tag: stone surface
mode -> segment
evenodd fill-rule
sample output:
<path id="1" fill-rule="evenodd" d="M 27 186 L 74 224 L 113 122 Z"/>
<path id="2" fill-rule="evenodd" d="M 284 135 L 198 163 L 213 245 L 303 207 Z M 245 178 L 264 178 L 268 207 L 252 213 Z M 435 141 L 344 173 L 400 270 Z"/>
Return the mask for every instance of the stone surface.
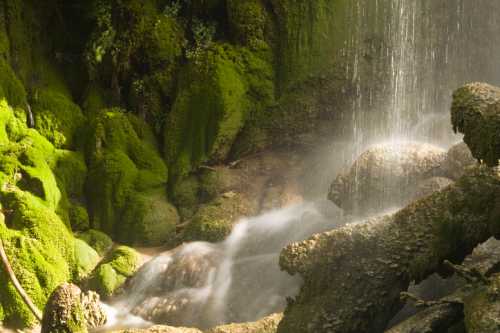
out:
<path id="1" fill-rule="evenodd" d="M 362 154 L 347 171 L 337 176 L 330 189 L 328 198 L 347 212 L 359 215 L 364 215 L 376 212 L 381 212 L 390 208 L 399 207 L 413 199 L 419 183 L 432 176 L 433 172 L 442 164 L 445 158 L 445 153 L 442 149 L 428 144 L 402 143 L 374 146 Z"/>
<path id="2" fill-rule="evenodd" d="M 500 157 L 500 88 L 484 83 L 472 83 L 464 86 L 455 91 L 453 95 L 452 114 L 452 122 L 454 130 L 464 134 L 464 141 L 469 147 L 474 157 L 490 166 L 496 166 Z"/>
<path id="3" fill-rule="evenodd" d="M 106 321 L 106 316 L 100 305 L 98 295 L 92 292 L 85 294 L 75 285 L 66 283 L 59 286 L 52 294 L 48 301 L 44 312 L 41 333 L 84 333 L 88 332 L 88 328 L 94 328 L 103 325 Z"/>

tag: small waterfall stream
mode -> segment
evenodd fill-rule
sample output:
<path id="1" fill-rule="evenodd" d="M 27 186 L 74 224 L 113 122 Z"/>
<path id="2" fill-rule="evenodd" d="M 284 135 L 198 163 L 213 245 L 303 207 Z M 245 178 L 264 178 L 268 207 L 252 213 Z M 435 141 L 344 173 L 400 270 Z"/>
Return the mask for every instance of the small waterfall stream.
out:
<path id="1" fill-rule="evenodd" d="M 278 263 L 280 250 L 290 242 L 304 239 L 313 234 L 334 228 L 344 221 L 339 211 L 326 203 L 303 203 L 268 212 L 256 217 L 242 219 L 234 228 L 230 236 L 223 242 L 215 244 L 201 242 L 189 243 L 156 257 L 144 265 L 129 283 L 123 296 L 116 299 L 108 309 L 110 317 L 107 328 L 148 325 L 147 321 L 167 323 L 174 325 L 206 328 L 229 322 L 239 322 L 254 321 L 271 313 L 282 311 L 286 303 L 286 298 L 296 295 L 301 282 L 300 277 L 293 277 L 284 272 L 280 271 Z"/>
<path id="2" fill-rule="evenodd" d="M 480 80 L 496 84 L 500 83 L 500 68 L 496 55 L 500 54 L 500 1 L 492 0 L 353 0 L 344 13 L 351 23 L 351 32 L 346 41 L 343 56 L 348 59 L 345 74 L 355 88 L 355 95 L 349 113 L 351 117 L 344 125 L 345 144 L 335 144 L 335 154 L 349 164 L 370 145 L 380 142 L 395 144 L 411 141 L 426 142 L 446 148 L 461 139 L 452 133 L 449 117 L 452 90 L 466 82 Z M 280 250 L 288 243 L 306 238 L 312 234 L 334 228 L 347 222 L 341 213 L 330 205 L 318 203 L 304 203 L 265 213 L 260 216 L 242 219 L 224 242 L 216 244 L 202 243 L 187 244 L 156 257 L 146 264 L 130 282 L 124 295 L 114 300 L 109 310 L 111 319 L 107 327 L 148 325 L 147 321 L 206 328 L 222 323 L 252 321 L 274 312 L 283 310 L 288 297 L 293 297 L 300 286 L 300 279 L 280 272 L 278 264 Z"/>

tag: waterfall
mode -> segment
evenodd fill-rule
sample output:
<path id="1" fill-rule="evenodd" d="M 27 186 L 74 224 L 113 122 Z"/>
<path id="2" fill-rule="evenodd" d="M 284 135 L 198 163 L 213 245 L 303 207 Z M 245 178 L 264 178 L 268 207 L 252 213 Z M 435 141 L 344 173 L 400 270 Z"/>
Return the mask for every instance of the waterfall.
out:
<path id="1" fill-rule="evenodd" d="M 370 143 L 382 141 L 414 140 L 428 142 L 447 147 L 461 138 L 452 135 L 449 113 L 452 91 L 458 87 L 470 81 L 485 81 L 497 85 L 500 80 L 500 67 L 495 56 L 500 53 L 500 20 L 497 14 L 500 9 L 500 2 L 492 0 L 458 0 L 454 1 L 434 0 L 357 0 L 352 2 L 346 14 L 353 23 L 344 52 L 349 60 L 346 73 L 356 88 L 356 95 L 352 103 L 352 122 L 346 129 L 352 129 L 352 139 L 359 147 L 353 154 L 358 155 Z"/>
<path id="2" fill-rule="evenodd" d="M 344 141 L 335 143 L 336 158 L 349 164 L 369 146 L 376 143 L 389 142 L 394 145 L 409 141 L 425 142 L 447 148 L 461 139 L 452 133 L 449 115 L 452 91 L 468 81 L 485 81 L 498 85 L 500 81 L 500 66 L 497 62 L 497 56 L 500 52 L 500 0 L 352 0 L 345 10 L 346 22 L 352 22 L 340 56 L 344 59 L 345 76 L 354 88 L 354 97 L 347 113 L 350 117 L 343 125 Z M 251 321 L 276 311 L 283 311 L 287 297 L 294 296 L 300 285 L 300 279 L 280 272 L 278 264 L 280 250 L 288 243 L 306 238 L 311 234 L 331 229 L 345 222 L 338 212 L 325 214 L 315 204 L 307 203 L 266 213 L 260 216 L 243 219 L 224 242 L 217 244 L 193 243 L 163 254 L 146 264 L 130 282 L 125 295 L 113 301 L 113 318 L 125 318 L 131 314 L 138 315 L 146 320 L 185 326 L 210 327 L 220 323 Z"/>

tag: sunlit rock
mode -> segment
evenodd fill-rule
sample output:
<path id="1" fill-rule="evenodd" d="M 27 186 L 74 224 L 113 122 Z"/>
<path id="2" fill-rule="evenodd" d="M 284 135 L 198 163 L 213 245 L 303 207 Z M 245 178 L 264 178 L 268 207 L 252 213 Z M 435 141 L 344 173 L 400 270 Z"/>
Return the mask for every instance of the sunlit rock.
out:
<path id="1" fill-rule="evenodd" d="M 41 333 L 80 333 L 87 332 L 89 328 L 96 328 L 106 323 L 106 315 L 100 305 L 99 297 L 96 293 L 92 292 L 83 293 L 76 285 L 66 283 L 61 285 L 54 291 L 49 299 L 44 312 Z"/>
<path id="2" fill-rule="evenodd" d="M 464 134 L 464 141 L 469 147 L 474 157 L 490 166 L 497 166 L 500 156 L 500 88 L 484 83 L 471 83 L 455 91 L 453 95 L 452 116 L 452 122 L 454 130 Z"/>
<path id="3" fill-rule="evenodd" d="M 444 150 L 428 144 L 406 143 L 394 143 L 374 146 L 362 154 L 346 172 L 339 175 L 331 186 L 328 198 L 347 212 L 362 215 L 381 211 L 402 205 L 414 198 L 418 184 L 427 178 L 432 177 L 432 173 L 443 163 L 446 155 Z"/>

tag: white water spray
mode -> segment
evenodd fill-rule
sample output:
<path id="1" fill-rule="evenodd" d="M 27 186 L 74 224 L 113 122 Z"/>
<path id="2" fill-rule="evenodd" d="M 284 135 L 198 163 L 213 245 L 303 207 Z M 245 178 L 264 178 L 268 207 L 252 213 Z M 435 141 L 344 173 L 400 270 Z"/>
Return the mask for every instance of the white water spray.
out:
<path id="1" fill-rule="evenodd" d="M 224 323 L 254 321 L 266 315 L 283 310 L 286 304 L 286 298 L 294 296 L 299 290 L 301 279 L 280 271 L 278 263 L 281 249 L 291 242 L 304 239 L 315 233 L 332 229 L 342 221 L 339 211 L 327 202 L 320 204 L 307 203 L 294 205 L 283 209 L 271 211 L 256 217 L 243 219 L 236 225 L 228 238 L 223 242 L 216 244 L 200 242 L 190 243 L 156 257 L 144 265 L 129 283 L 124 295 L 115 300 L 108 308 L 111 319 L 106 329 L 114 328 L 126 320 L 128 326 L 141 326 L 148 325 L 148 321 L 173 325 L 205 328 Z"/>

